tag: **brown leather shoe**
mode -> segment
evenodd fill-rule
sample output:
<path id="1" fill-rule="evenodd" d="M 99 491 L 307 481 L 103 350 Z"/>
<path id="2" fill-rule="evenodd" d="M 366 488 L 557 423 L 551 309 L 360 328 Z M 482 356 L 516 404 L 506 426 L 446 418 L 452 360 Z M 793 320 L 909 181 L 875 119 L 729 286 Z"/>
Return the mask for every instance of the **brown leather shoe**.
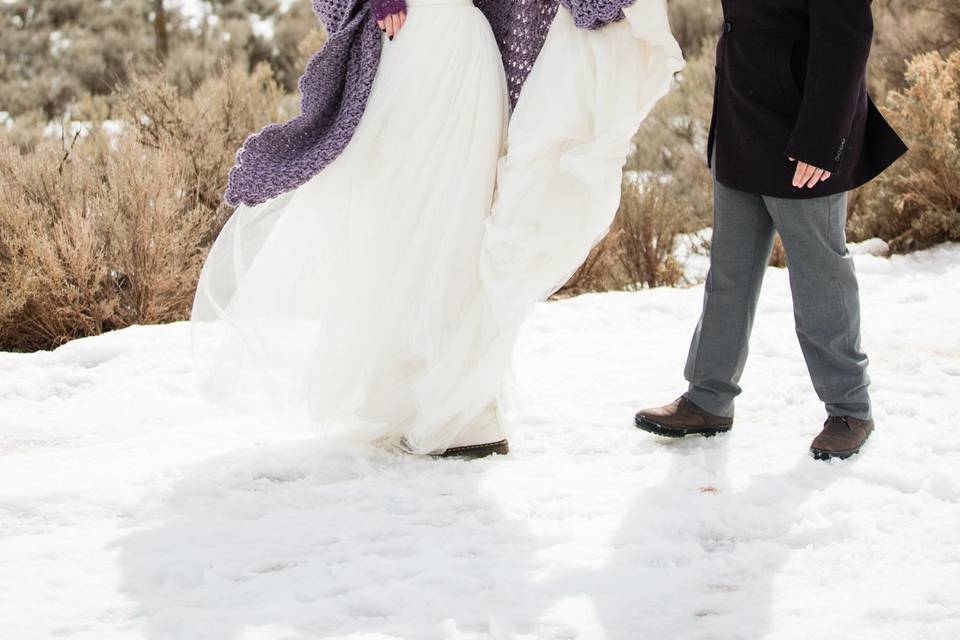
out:
<path id="1" fill-rule="evenodd" d="M 671 404 L 655 408 L 640 410 L 635 417 L 635 423 L 638 428 L 662 436 L 680 438 L 690 435 L 714 436 L 728 431 L 732 428 L 733 418 L 717 416 L 702 409 L 684 397 L 680 397 Z"/>
<path id="2" fill-rule="evenodd" d="M 845 459 L 857 454 L 874 429 L 874 422 L 870 420 L 862 420 L 848 416 L 832 416 L 827 419 L 821 432 L 814 440 L 811 446 L 811 451 L 814 457 L 819 460 L 828 460 L 832 458 Z"/>

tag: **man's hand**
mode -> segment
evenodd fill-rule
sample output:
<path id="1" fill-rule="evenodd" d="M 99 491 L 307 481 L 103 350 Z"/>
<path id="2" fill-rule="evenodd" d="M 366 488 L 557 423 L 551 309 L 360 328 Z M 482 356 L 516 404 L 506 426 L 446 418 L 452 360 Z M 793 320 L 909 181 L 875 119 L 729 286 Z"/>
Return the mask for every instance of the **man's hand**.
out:
<path id="1" fill-rule="evenodd" d="M 825 170 L 803 162 L 797 162 L 792 156 L 789 160 L 797 163 L 795 174 L 793 178 L 792 185 L 797 188 L 813 188 L 820 182 L 825 181 L 831 177 L 831 172 Z"/>
<path id="2" fill-rule="evenodd" d="M 393 39 L 405 22 L 406 18 L 406 10 L 386 16 L 384 19 L 376 21 L 380 28 L 388 37 L 391 41 Z"/>

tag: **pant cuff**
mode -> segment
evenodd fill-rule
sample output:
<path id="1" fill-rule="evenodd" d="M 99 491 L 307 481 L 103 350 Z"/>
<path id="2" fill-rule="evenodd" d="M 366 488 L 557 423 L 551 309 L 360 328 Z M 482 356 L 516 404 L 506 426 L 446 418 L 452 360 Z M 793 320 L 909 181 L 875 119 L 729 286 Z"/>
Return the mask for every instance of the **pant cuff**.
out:
<path id="1" fill-rule="evenodd" d="M 717 416 L 728 418 L 734 418 L 734 405 L 732 401 L 725 402 L 717 398 L 715 394 L 705 393 L 701 392 L 695 388 L 691 388 L 682 396 L 705 411 Z"/>

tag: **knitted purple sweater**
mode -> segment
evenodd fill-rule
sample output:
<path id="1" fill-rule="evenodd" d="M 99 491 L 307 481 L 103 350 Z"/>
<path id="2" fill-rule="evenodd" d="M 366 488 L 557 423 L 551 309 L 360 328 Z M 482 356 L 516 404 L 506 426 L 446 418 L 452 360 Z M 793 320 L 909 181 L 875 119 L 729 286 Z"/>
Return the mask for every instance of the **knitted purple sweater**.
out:
<path id="1" fill-rule="evenodd" d="M 305 184 L 338 156 L 348 144 L 363 114 L 379 64 L 382 35 L 368 0 L 312 0 L 313 9 L 328 31 L 327 43 L 309 62 L 299 82 L 301 97 L 301 114 L 285 123 L 270 125 L 248 138 L 238 153 L 236 163 L 229 174 L 225 199 L 231 206 L 259 204 Z M 474 4 L 487 16 L 500 47 L 508 82 L 511 105 L 515 105 L 524 82 L 540 51 L 560 3 L 569 9 L 578 27 L 593 29 L 623 18 L 622 8 L 631 5 L 635 0 L 474 0 Z"/>

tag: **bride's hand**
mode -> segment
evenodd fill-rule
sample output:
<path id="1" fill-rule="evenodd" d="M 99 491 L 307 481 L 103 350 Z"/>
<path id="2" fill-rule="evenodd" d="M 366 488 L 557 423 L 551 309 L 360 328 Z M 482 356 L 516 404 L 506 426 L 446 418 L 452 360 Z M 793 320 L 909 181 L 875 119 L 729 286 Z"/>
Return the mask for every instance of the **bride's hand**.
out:
<path id="1" fill-rule="evenodd" d="M 407 11 L 406 0 L 370 0 L 370 5 L 379 27 L 388 37 L 392 41 L 405 22 Z"/>
<path id="2" fill-rule="evenodd" d="M 378 21 L 381 30 L 385 32 L 390 40 L 394 40 L 393 39 L 405 22 L 406 16 L 406 11 L 402 11 L 388 15 L 383 19 Z"/>

